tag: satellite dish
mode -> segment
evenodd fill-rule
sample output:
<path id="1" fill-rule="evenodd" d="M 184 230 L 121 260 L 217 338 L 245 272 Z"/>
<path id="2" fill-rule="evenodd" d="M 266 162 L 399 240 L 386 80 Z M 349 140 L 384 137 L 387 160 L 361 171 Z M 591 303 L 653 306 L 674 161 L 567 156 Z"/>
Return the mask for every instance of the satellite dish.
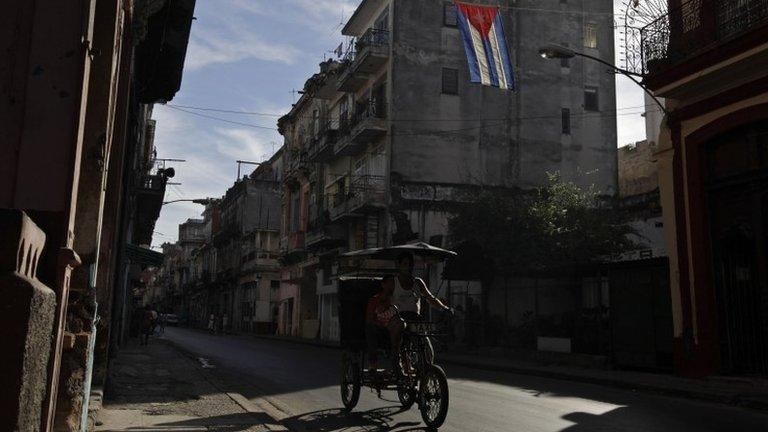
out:
<path id="1" fill-rule="evenodd" d="M 648 25 L 668 14 L 668 5 L 667 0 L 625 0 L 622 5 L 621 12 L 619 18 L 624 21 L 618 25 L 620 36 L 620 46 L 619 61 L 622 68 L 638 74 L 644 74 L 641 34 L 641 30 Z"/>
<path id="2" fill-rule="evenodd" d="M 174 168 L 170 167 L 171 168 L 168 168 L 160 170 L 160 174 L 166 177 L 167 178 L 172 178 L 175 176 L 175 172 Z"/>

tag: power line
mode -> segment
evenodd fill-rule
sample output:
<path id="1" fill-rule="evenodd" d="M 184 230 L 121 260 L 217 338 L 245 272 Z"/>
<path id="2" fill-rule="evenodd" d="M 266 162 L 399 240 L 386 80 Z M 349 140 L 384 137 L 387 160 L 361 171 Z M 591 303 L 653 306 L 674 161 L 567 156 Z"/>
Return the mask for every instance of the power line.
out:
<path id="1" fill-rule="evenodd" d="M 196 110 L 245 115 L 282 117 L 282 114 L 277 114 L 246 111 L 242 111 L 185 105 L 176 105 L 166 104 L 168 107 L 192 114 L 201 115 L 201 114 L 185 110 L 181 108 Z M 408 118 L 390 119 L 389 122 L 442 122 L 465 121 L 486 121 L 507 120 L 507 117 L 493 118 L 425 118 Z M 634 109 L 656 107 L 656 104 L 642 105 L 618 108 L 610 112 L 616 112 Z M 314 116 L 305 115 L 295 117 L 305 119 L 314 119 Z M 206 117 L 221 120 L 230 121 L 216 117 L 208 116 Z M 559 115 L 547 116 L 554 118 L 559 118 Z M 637 113 L 628 113 L 632 115 Z M 527 119 L 522 116 L 521 119 Z M 644 111 L 638 112 L 643 113 Z"/>
<path id="2" fill-rule="evenodd" d="M 505 126 L 510 123 L 514 122 L 515 124 L 522 120 L 538 120 L 557 119 L 561 118 L 562 114 L 558 115 L 553 115 L 526 117 L 520 117 L 512 119 L 500 118 L 502 119 L 458 119 L 449 121 L 501 121 L 501 123 L 491 124 L 485 124 L 477 126 L 464 128 L 454 129 L 399 133 L 397 132 L 389 134 L 393 136 L 441 135 L 481 129 L 488 127 Z M 571 114 L 571 117 L 582 118 L 612 118 L 631 115 L 637 115 L 660 111 L 657 109 L 626 113 L 619 113 L 616 111 L 612 111 L 607 114 L 600 112 L 594 113 L 586 112 L 579 114 Z M 201 114 L 170 106 L 169 107 L 186 113 L 195 115 L 210 119 L 238 125 L 262 129 L 277 130 L 276 128 L 270 128 L 246 123 L 231 121 L 217 117 Z M 413 120 L 405 120 L 401 119 L 397 121 L 415 121 L 413 122 L 425 121 L 423 119 Z M 392 122 L 396 120 L 388 120 Z"/>
<path id="3" fill-rule="evenodd" d="M 225 119 L 219 117 L 211 116 L 199 113 L 193 111 L 189 111 L 178 107 L 166 104 L 165 106 L 172 109 L 205 118 L 232 124 L 254 128 L 259 129 L 273 130 L 275 131 L 279 130 L 276 128 L 264 126 L 241 122 L 233 121 Z"/>

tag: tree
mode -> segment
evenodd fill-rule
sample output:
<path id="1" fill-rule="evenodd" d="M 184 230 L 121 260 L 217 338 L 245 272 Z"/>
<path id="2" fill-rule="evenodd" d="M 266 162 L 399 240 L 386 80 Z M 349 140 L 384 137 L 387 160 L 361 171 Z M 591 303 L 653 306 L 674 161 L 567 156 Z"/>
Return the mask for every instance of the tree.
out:
<path id="1" fill-rule="evenodd" d="M 550 174 L 547 186 L 528 192 L 517 190 L 483 188 L 463 204 L 449 221 L 449 229 L 454 243 L 473 242 L 481 245 L 485 256 L 492 260 L 497 275 L 515 275 L 561 269 L 572 266 L 598 262 L 632 249 L 636 246 L 629 236 L 636 233 L 607 202 L 600 197 L 594 186 L 585 190 L 571 182 L 564 182 L 558 174 Z"/>

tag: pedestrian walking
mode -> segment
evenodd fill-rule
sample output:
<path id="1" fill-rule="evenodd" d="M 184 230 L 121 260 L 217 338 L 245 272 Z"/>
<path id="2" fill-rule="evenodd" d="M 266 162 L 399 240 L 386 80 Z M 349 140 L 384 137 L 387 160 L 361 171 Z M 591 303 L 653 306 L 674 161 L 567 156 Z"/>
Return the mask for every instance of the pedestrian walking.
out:
<path id="1" fill-rule="evenodd" d="M 158 326 L 159 330 L 158 334 L 162 335 L 163 334 L 164 334 L 166 324 L 166 320 L 167 314 L 165 313 L 160 313 L 158 317 Z"/>
<path id="2" fill-rule="evenodd" d="M 140 345 L 148 345 L 148 341 L 149 337 L 153 330 L 154 322 L 153 316 L 153 312 L 150 307 L 144 307 L 143 316 L 141 322 Z"/>
<path id="3" fill-rule="evenodd" d="M 210 333 L 213 334 L 215 333 L 215 321 L 216 319 L 215 314 L 210 314 L 207 328 Z"/>

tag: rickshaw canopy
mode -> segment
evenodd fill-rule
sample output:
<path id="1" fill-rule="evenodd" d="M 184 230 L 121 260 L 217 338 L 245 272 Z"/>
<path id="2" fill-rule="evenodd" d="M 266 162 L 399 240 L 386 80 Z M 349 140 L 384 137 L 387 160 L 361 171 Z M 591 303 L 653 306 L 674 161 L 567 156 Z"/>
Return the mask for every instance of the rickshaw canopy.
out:
<path id="1" fill-rule="evenodd" d="M 418 243 L 407 244 L 388 247 L 363 249 L 350 252 L 341 255 L 341 257 L 356 258 L 368 258 L 384 260 L 393 259 L 397 258 L 401 253 L 410 253 L 414 255 L 425 259 L 429 258 L 446 259 L 457 255 L 455 252 L 445 249 L 433 246 L 424 242 L 416 242 Z"/>

